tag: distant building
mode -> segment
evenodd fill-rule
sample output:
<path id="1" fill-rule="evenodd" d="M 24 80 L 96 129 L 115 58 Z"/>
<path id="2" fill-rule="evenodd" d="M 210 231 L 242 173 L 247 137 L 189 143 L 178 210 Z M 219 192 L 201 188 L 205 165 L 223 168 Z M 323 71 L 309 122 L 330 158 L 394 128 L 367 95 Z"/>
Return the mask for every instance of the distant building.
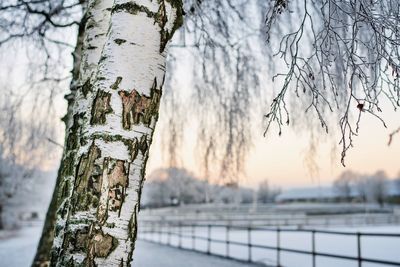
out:
<path id="1" fill-rule="evenodd" d="M 339 193 L 333 186 L 322 186 L 320 187 L 307 187 L 284 190 L 275 198 L 275 202 L 280 203 L 303 202 L 338 202 L 342 199 Z M 387 182 L 386 189 L 386 197 L 389 202 L 393 202 L 400 203 L 400 188 L 396 181 L 391 180 Z M 356 202 L 360 201 L 360 195 L 357 189 L 354 186 L 351 191 L 351 197 L 350 201 Z"/>
<path id="2" fill-rule="evenodd" d="M 339 199 L 339 195 L 335 191 L 333 187 L 329 187 L 309 187 L 290 189 L 284 191 L 276 197 L 275 201 L 279 203 L 298 202 L 334 202 Z"/>

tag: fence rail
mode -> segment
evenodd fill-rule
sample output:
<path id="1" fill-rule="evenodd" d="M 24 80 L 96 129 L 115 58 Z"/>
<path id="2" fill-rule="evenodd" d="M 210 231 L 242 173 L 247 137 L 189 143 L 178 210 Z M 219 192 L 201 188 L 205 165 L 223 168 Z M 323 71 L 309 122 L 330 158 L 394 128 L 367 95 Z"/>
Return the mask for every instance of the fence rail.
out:
<path id="1" fill-rule="evenodd" d="M 397 238 L 400 242 L 400 233 L 393 233 L 347 232 L 322 230 L 304 229 L 279 228 L 256 226 L 237 226 L 222 224 L 186 224 L 174 222 L 169 222 L 141 221 L 139 239 L 155 242 L 163 244 L 220 256 L 231 259 L 240 260 L 244 260 L 248 262 L 259 262 L 253 258 L 254 249 L 272 250 L 277 254 L 273 264 L 278 267 L 282 266 L 281 252 L 293 253 L 312 256 L 311 267 L 317 267 L 317 257 L 323 257 L 347 260 L 357 262 L 357 267 L 362 267 L 364 263 L 370 263 L 381 264 L 391 266 L 400 266 L 400 261 L 395 261 L 391 259 L 373 258 L 365 257 L 362 252 L 362 240 L 366 237 L 374 237 Z M 317 235 L 342 236 L 350 236 L 355 238 L 356 242 L 356 255 L 345 255 L 337 253 L 330 253 L 318 250 Z M 284 233 L 308 233 L 310 236 L 311 247 L 309 250 L 286 247 L 282 245 L 281 238 Z M 261 244 L 252 240 L 254 236 L 258 231 L 274 233 L 275 237 L 275 245 L 270 245 Z M 231 250 L 232 246 L 238 246 L 245 249 L 240 252 L 246 251 L 246 257 L 240 257 L 232 254 Z M 225 251 L 221 254 L 221 247 L 219 252 L 212 251 L 211 247 L 216 244 L 223 245 Z M 241 241 L 231 239 L 231 233 L 240 233 Z M 203 242 L 203 248 L 195 247 L 199 240 Z M 216 232 L 218 238 L 214 238 L 212 232 Z"/>
<path id="2" fill-rule="evenodd" d="M 227 222 L 232 225 L 245 226 L 249 225 L 260 226 L 300 226 L 304 225 L 317 227 L 332 226 L 339 226 L 386 225 L 400 225 L 400 214 L 381 214 L 377 213 L 373 214 L 365 214 L 335 215 L 318 215 L 308 216 L 304 214 L 281 214 L 265 215 L 240 214 L 235 216 L 221 212 L 212 215 L 208 214 L 176 215 L 167 215 L 145 214 L 141 216 L 142 220 L 149 221 L 165 221 L 186 222 L 190 224 L 217 224 L 222 221 Z"/>

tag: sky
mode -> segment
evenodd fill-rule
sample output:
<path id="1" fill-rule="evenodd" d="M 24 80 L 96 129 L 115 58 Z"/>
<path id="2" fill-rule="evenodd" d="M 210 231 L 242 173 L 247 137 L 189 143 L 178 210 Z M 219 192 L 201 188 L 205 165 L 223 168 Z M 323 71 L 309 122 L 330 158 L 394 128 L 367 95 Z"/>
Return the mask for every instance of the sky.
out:
<path id="1" fill-rule="evenodd" d="M 277 129 L 273 129 L 265 138 L 263 134 L 262 120 L 264 113 L 254 113 L 254 120 L 261 122 L 253 130 L 254 141 L 246 162 L 246 177 L 239 183 L 245 186 L 256 188 L 261 181 L 267 179 L 270 184 L 284 188 L 311 186 L 328 185 L 342 172 L 349 169 L 362 173 L 372 173 L 382 169 L 391 177 L 395 177 L 400 171 L 400 134 L 395 137 L 391 146 L 387 145 L 390 132 L 400 127 L 400 121 L 399 116 L 388 103 L 382 103 L 382 116 L 387 124 L 387 129 L 383 127 L 379 120 L 367 114 L 363 114 L 360 126 L 359 136 L 354 138 L 354 147 L 349 150 L 345 160 L 346 167 L 341 166 L 340 157 L 339 135 L 333 129 L 328 136 L 324 131 L 312 133 L 305 127 L 284 126 L 282 135 L 278 136 Z M 147 169 L 147 175 L 158 168 L 168 166 L 163 156 L 162 147 L 162 128 L 158 127 L 155 133 L 154 140 Z M 195 155 L 195 136 L 191 136 L 181 157 L 184 159 L 183 166 L 199 175 L 198 166 Z M 62 150 L 57 146 L 53 146 L 58 153 L 53 154 L 43 161 L 42 168 L 46 170 L 57 170 Z M 60 118 L 64 115 L 66 104 L 61 93 L 55 100 L 55 111 L 53 115 Z M 63 143 L 63 123 L 59 120 L 56 129 L 58 136 L 56 142 Z M 314 155 L 309 154 L 311 136 L 318 137 Z M 309 116 L 304 113 L 298 113 L 298 117 Z M 192 131 L 188 124 L 186 131 Z M 165 117 L 161 112 L 160 121 Z M 184 83 L 191 83 L 187 79 Z"/>
<path id="2" fill-rule="evenodd" d="M 360 126 L 359 136 L 354 138 L 354 147 L 349 150 L 345 160 L 346 168 L 340 164 L 340 155 L 341 149 L 338 144 L 340 139 L 338 133 L 331 129 L 329 136 L 322 131 L 318 132 L 307 131 L 307 127 L 295 127 L 291 125 L 283 128 L 283 134 L 279 137 L 275 128 L 263 138 L 262 118 L 265 113 L 260 112 L 254 114 L 254 120 L 260 121 L 253 131 L 254 141 L 246 162 L 246 176 L 240 183 L 246 186 L 255 187 L 262 181 L 266 179 L 273 185 L 285 188 L 303 186 L 314 186 L 330 184 L 341 172 L 350 169 L 362 173 L 373 173 L 379 170 L 384 170 L 391 177 L 395 177 L 400 171 L 400 134 L 395 137 L 391 146 L 387 146 L 389 134 L 400 126 L 400 114 L 396 114 L 388 103 L 382 103 L 383 115 L 388 128 L 384 128 L 379 120 L 367 114 L 363 114 Z M 156 169 L 167 165 L 162 153 L 162 129 L 157 127 L 147 169 L 147 175 Z M 196 173 L 197 165 L 194 146 L 196 141 L 193 135 L 185 145 L 186 149 L 181 157 L 185 159 L 183 166 Z M 42 169 L 54 169 L 58 167 L 61 150 L 58 146 L 54 146 L 54 150 L 58 150 L 58 153 L 54 154 L 48 159 L 43 161 Z M 55 98 L 55 112 L 51 115 L 61 118 L 66 110 L 66 105 L 62 93 Z M 23 58 L 17 64 L 12 54 L 2 62 L 6 65 L 12 63 L 17 67 L 25 66 Z M 63 125 L 60 120 L 56 126 L 58 144 L 63 142 Z M 310 153 L 310 139 L 317 139 L 314 154 Z M 307 114 L 298 112 L 297 117 L 309 116 Z M 186 86 L 190 86 L 190 79 L 182 82 Z M 7 73 L 3 71 L 1 77 L 5 80 Z M 190 125 L 187 125 L 186 131 L 190 131 Z M 163 114 L 160 114 L 160 120 L 163 121 Z M 20 73 L 25 68 L 20 68 Z M 14 77 L 20 77 L 19 73 Z"/>
<path id="3" fill-rule="evenodd" d="M 388 147 L 389 134 L 400 126 L 399 114 L 393 111 L 391 106 L 386 103 L 382 106 L 387 128 L 384 128 L 379 120 L 367 114 L 361 119 L 359 135 L 354 138 L 354 147 L 349 150 L 345 159 L 346 168 L 341 165 L 340 158 L 341 148 L 338 144 L 340 139 L 338 134 L 327 134 L 321 130 L 319 134 L 316 143 L 315 154 L 309 154 L 310 147 L 311 133 L 305 129 L 300 130 L 292 126 L 285 127 L 281 136 L 273 131 L 264 137 L 262 127 L 254 134 L 255 138 L 246 165 L 246 177 L 239 183 L 243 185 L 255 188 L 262 181 L 266 179 L 273 185 L 285 188 L 308 186 L 316 186 L 329 185 L 342 172 L 349 169 L 364 174 L 371 174 L 379 170 L 384 170 L 390 178 L 396 177 L 400 172 L 400 134 L 394 137 L 392 144 Z M 162 136 L 157 129 L 155 135 L 148 166 L 147 173 L 166 164 L 163 160 L 161 149 L 161 140 Z M 193 158 L 195 150 L 188 149 L 185 153 L 185 167 L 192 171 L 196 171 L 196 162 Z M 164 117 L 161 113 L 160 121 Z M 310 161 L 318 164 L 310 164 Z"/>
<path id="4" fill-rule="evenodd" d="M 264 116 L 268 111 L 269 104 L 275 95 L 269 92 L 262 97 L 261 105 L 266 109 L 258 107 L 251 111 L 255 122 L 252 130 L 254 140 L 246 164 L 246 176 L 239 182 L 243 185 L 256 188 L 260 182 L 267 179 L 270 184 L 284 188 L 304 186 L 319 186 L 331 184 L 343 171 L 351 170 L 364 174 L 372 174 L 379 170 L 384 170 L 390 178 L 398 177 L 400 173 L 400 134 L 394 137 L 392 144 L 388 147 L 389 134 L 400 127 L 400 114 L 395 112 L 393 107 L 385 97 L 380 97 L 381 116 L 385 121 L 387 128 L 385 128 L 380 120 L 366 112 L 362 113 L 359 132 L 353 141 L 354 146 L 348 150 L 345 160 L 345 168 L 341 163 L 341 153 L 342 149 L 339 144 L 340 138 L 338 119 L 332 119 L 328 134 L 321 128 L 315 127 L 316 131 L 310 131 L 308 125 L 300 125 L 307 121 L 313 120 L 318 123 L 315 114 L 305 113 L 302 108 L 291 113 L 291 125 L 283 127 L 282 135 L 278 136 L 278 129 L 272 127 L 266 137 L 263 136 L 265 124 L 263 120 Z M 196 138 L 192 132 L 191 125 L 187 125 L 183 131 L 189 132 L 189 137 L 184 145 L 185 149 L 182 154 L 183 166 L 201 176 L 198 170 L 199 164 L 196 160 L 195 149 Z M 147 172 L 150 173 L 155 169 L 166 165 L 161 148 L 162 130 L 159 126 L 156 130 L 152 149 L 150 155 Z M 180 90 L 181 94 L 186 94 L 185 88 L 193 87 L 193 83 L 188 76 L 187 69 L 191 69 L 190 63 L 183 60 L 177 69 L 179 81 L 166 90 Z M 260 90 L 268 91 L 280 85 L 273 84 L 269 75 L 264 74 Z M 297 98 L 290 99 L 290 94 L 287 102 L 291 103 L 289 110 L 296 107 Z M 357 104 L 353 104 L 354 112 L 358 115 Z M 160 121 L 163 122 L 164 114 L 160 113 Z"/>

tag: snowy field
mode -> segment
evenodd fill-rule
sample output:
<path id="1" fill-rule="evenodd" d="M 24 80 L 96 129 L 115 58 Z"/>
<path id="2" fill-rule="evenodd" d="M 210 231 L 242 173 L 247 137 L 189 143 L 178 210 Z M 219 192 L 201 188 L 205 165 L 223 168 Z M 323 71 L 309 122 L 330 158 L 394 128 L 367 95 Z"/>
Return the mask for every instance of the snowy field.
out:
<path id="1" fill-rule="evenodd" d="M 208 231 L 207 227 L 202 226 L 193 228 L 189 227 L 162 229 L 165 233 L 160 235 L 157 233 L 142 233 L 139 238 L 165 244 L 205 252 L 209 250 L 211 254 L 226 256 L 242 260 L 248 260 L 250 252 L 252 261 L 265 264 L 271 266 L 277 266 L 277 251 L 263 248 L 252 247 L 250 250 L 247 246 L 231 244 L 237 242 L 248 244 L 249 239 L 251 244 L 265 246 L 276 247 L 277 243 L 277 233 L 263 230 L 252 230 L 249 235 L 246 230 L 234 229 L 230 229 L 228 235 L 226 227 L 212 227 L 210 233 L 211 240 L 219 240 L 222 242 L 210 242 L 210 246 L 208 249 Z M 391 237 L 361 236 L 361 254 L 363 258 L 400 262 L 400 237 Z M 357 236 L 337 235 L 321 233 L 315 235 L 315 246 L 316 252 L 339 255 L 357 257 Z M 308 232 L 280 232 L 280 247 L 299 250 L 312 251 L 312 234 Z M 312 267 L 312 256 L 289 252 L 280 252 L 280 262 L 282 266 L 289 267 Z M 319 229 L 323 230 L 347 232 L 378 233 L 400 233 L 400 226 L 374 226 L 376 227 L 346 228 L 339 228 Z M 358 267 L 357 261 L 338 259 L 328 257 L 316 256 L 316 266 L 327 267 Z M 363 262 L 362 266 L 367 267 L 390 266 L 381 264 Z M 167 235 L 167 230 L 177 234 L 181 233 L 184 237 L 180 238 L 175 234 Z M 228 245 L 224 242 L 227 240 L 233 242 Z M 190 236 L 196 235 L 195 240 Z M 161 229 L 155 229 L 156 232 Z"/>
<path id="2" fill-rule="evenodd" d="M 134 259 L 131 266 L 134 267 L 206 267 L 260 267 L 260 265 L 253 264 L 224 259 L 220 257 L 211 256 L 196 252 L 188 251 L 144 241 L 137 241 L 137 247 L 134 253 Z"/>
<path id="3" fill-rule="evenodd" d="M 180 262 L 190 262 L 187 266 L 199 267 L 214 266 L 229 267 L 254 266 L 250 264 L 246 264 L 168 247 L 149 243 L 139 240 L 135 254 L 135 267 L 143 267 L 174 266 Z M 29 267 L 34 255 L 37 243 L 40 236 L 41 226 L 35 225 L 14 231 L 0 232 L 0 267 Z M 390 237 L 379 238 L 366 236 L 361 239 L 362 256 L 374 259 L 381 259 L 400 262 L 400 238 Z M 357 256 L 357 244 L 355 236 L 340 236 L 325 234 L 316 234 L 316 251 L 318 252 L 351 256 Z M 199 251 L 206 252 L 208 248 L 207 240 L 194 240 L 190 237 L 180 239 L 172 235 L 163 234 L 160 239 L 159 234 L 141 234 L 139 238 L 165 243 L 169 242 L 173 246 L 181 246 L 188 249 L 194 248 Z M 281 234 L 280 243 L 281 247 L 311 251 L 311 238 L 310 233 L 303 233 L 290 232 Z M 248 260 L 248 247 L 230 244 L 227 250 L 225 243 L 211 242 L 210 249 L 211 254 L 226 256 L 228 252 L 230 257 L 242 260 Z M 312 267 L 312 257 L 308 255 L 280 252 L 281 266 L 290 267 Z M 253 261 L 276 267 L 277 257 L 276 251 L 257 248 L 252 247 L 251 252 Z M 277 233 L 252 230 L 250 236 L 251 242 L 256 245 L 276 246 Z M 376 227 L 350 228 L 329 228 L 328 230 L 356 232 L 400 233 L 400 226 L 378 226 Z M 316 257 L 316 266 L 327 267 L 358 267 L 357 262 L 323 257 Z M 246 243 L 249 237 L 246 231 L 231 229 L 228 237 L 229 241 Z M 211 238 L 225 241 L 227 237 L 225 228 L 220 227 L 211 229 Z M 208 232 L 207 227 L 197 227 L 194 232 L 196 236 L 207 238 Z M 390 266 L 380 264 L 362 263 L 362 267 Z M 182 229 L 182 234 L 192 235 L 192 228 Z"/>
<path id="4" fill-rule="evenodd" d="M 41 225 L 39 226 L 25 227 L 19 230 L 9 231 L 0 231 L 0 267 L 28 267 L 31 263 L 34 256 L 36 247 L 40 237 L 41 231 Z"/>
<path id="5" fill-rule="evenodd" d="M 315 228 L 318 227 L 349 226 L 354 227 L 373 225 L 400 225 L 400 206 L 387 206 L 383 208 L 376 204 L 354 203 L 289 203 L 285 204 L 265 204 L 256 206 L 245 204 L 236 205 L 230 204 L 211 204 L 187 205 L 176 207 L 169 207 L 153 209 L 145 209 L 141 211 L 140 218 L 141 221 L 169 221 L 184 222 L 190 224 L 215 224 L 228 223 L 232 225 L 277 226 L 311 227 Z"/>
<path id="6" fill-rule="evenodd" d="M 228 267 L 254 267 L 257 265 L 251 264 L 246 264 L 239 262 L 206 255 L 194 252 L 186 251 L 173 248 L 144 241 L 137 241 L 136 248 L 134 254 L 134 260 L 131 266 L 138 267 L 178 267 L 183 261 L 186 267 L 205 267 L 209 266 Z M 14 231 L 0 231 L 0 267 L 29 267 L 32 261 L 41 232 L 41 226 L 35 226 L 27 227 Z"/>

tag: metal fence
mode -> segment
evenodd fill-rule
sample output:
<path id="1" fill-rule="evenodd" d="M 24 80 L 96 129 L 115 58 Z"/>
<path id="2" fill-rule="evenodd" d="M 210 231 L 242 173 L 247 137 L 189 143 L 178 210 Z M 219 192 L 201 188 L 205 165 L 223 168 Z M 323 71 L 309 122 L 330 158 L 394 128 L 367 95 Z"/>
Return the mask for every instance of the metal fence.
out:
<path id="1" fill-rule="evenodd" d="M 385 213 L 381 214 L 377 213 L 373 214 L 368 213 L 364 214 L 335 215 L 318 215 L 308 216 L 305 214 L 289 214 L 243 214 L 233 215 L 218 211 L 213 214 L 204 214 L 180 215 L 158 215 L 154 214 L 150 215 L 141 215 L 142 220 L 149 221 L 154 221 L 185 222 L 189 224 L 217 224 L 222 221 L 231 225 L 244 226 L 250 225 L 255 226 L 275 226 L 288 227 L 297 226 L 320 227 L 343 226 L 361 226 L 392 225 L 400 225 L 400 214 Z"/>
<path id="2" fill-rule="evenodd" d="M 364 263 L 370 263 L 381 264 L 391 266 L 400 266 L 400 261 L 395 261 L 390 259 L 376 258 L 370 258 L 363 255 L 362 250 L 362 239 L 367 237 L 396 238 L 400 241 L 400 233 L 394 233 L 346 232 L 336 231 L 303 229 L 277 228 L 252 226 L 248 227 L 227 225 L 223 224 L 218 225 L 216 224 L 187 224 L 172 222 L 141 221 L 139 235 L 139 239 L 150 241 L 185 249 L 192 250 L 236 260 L 244 260 L 248 262 L 259 262 L 253 258 L 254 249 L 259 249 L 275 251 L 275 255 L 274 266 L 282 267 L 282 252 L 293 253 L 307 255 L 311 256 L 311 267 L 317 267 L 317 257 L 323 257 L 341 259 L 356 262 L 358 267 L 362 267 Z M 347 255 L 336 253 L 328 253 L 319 250 L 316 237 L 319 235 L 340 236 L 350 236 L 356 239 L 356 255 Z M 308 233 L 310 236 L 311 248 L 308 250 L 282 246 L 281 238 L 284 233 Z M 274 244 L 261 244 L 258 242 L 253 242 L 252 237 L 259 231 L 273 233 L 275 240 Z M 242 248 L 241 252 L 245 251 L 246 257 L 238 257 L 230 252 L 231 246 L 238 246 Z M 225 252 L 213 252 L 211 247 L 216 244 L 221 244 L 224 248 Z M 241 233 L 241 241 L 230 239 L 231 233 L 236 231 Z M 197 241 L 202 241 L 204 245 L 202 249 L 196 246 Z M 218 234 L 216 237 L 211 233 L 217 230 Z M 223 234 L 226 238 L 220 238 Z"/>

